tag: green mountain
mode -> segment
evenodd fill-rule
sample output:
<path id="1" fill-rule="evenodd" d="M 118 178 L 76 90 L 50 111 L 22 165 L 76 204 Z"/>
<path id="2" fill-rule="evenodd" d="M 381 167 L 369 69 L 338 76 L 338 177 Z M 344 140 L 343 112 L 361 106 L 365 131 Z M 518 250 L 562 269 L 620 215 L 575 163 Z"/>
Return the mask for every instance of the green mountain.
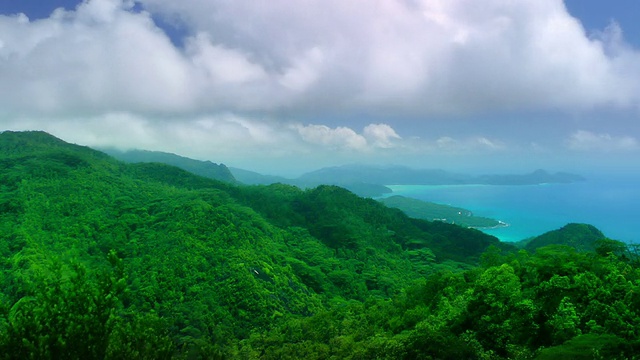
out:
<path id="1" fill-rule="evenodd" d="M 294 185 L 294 180 L 280 176 L 260 174 L 260 173 L 248 170 L 232 167 L 229 168 L 229 169 L 233 176 L 240 182 L 247 185 L 268 185 L 278 183 Z"/>
<path id="2" fill-rule="evenodd" d="M 322 186 L 305 190 L 289 185 L 241 186 L 200 176 L 163 163 L 124 163 L 96 150 L 65 143 L 43 132 L 7 132 L 0 133 L 0 359 L 302 359 L 451 359 L 458 358 L 517 359 L 575 357 L 631 358 L 640 352 L 640 264 L 633 247 L 617 247 L 615 251 L 579 252 L 568 246 L 547 246 L 528 253 L 478 231 L 444 223 L 413 219 L 374 200 L 361 198 L 338 186 Z"/>
<path id="3" fill-rule="evenodd" d="M 191 174 L 175 167 L 157 163 L 125 164 L 95 150 L 65 143 L 43 132 L 15 133 L 0 133 L 2 233 L 4 267 L 7 272 L 3 286 L 16 289 L 5 294 L 8 304 L 19 304 L 26 294 L 35 295 L 39 290 L 35 284 L 108 268 L 107 255 L 117 258 L 129 276 L 126 280 L 127 296 L 120 321 L 145 313 L 159 323 L 161 318 L 172 330 L 173 345 L 222 338 L 240 338 L 248 336 L 248 329 L 266 328 L 282 316 L 308 315 L 319 311 L 330 299 L 355 299 L 363 301 L 372 296 L 390 297 L 416 279 L 439 268 L 474 263 L 489 245 L 500 245 L 496 238 L 454 226 L 413 220 L 374 201 L 360 198 L 341 188 L 325 186 L 305 191 L 290 186 L 240 187 Z M 95 291 L 116 291 L 107 287 Z M 72 326 L 63 322 L 56 326 Z"/>
<path id="4" fill-rule="evenodd" d="M 171 165 L 182 169 L 197 175 L 217 180 L 235 184 L 236 180 L 229 169 L 223 164 L 218 164 L 207 161 L 202 161 L 196 160 L 170 153 L 154 151 L 136 150 L 121 151 L 113 149 L 105 149 L 104 151 L 108 154 L 119 160 L 129 163 L 135 163 L 150 162 L 161 163 Z"/>
<path id="5" fill-rule="evenodd" d="M 472 212 L 466 209 L 414 199 L 396 195 L 380 199 L 378 200 L 387 206 L 400 209 L 410 217 L 432 221 L 440 221 L 467 227 L 480 228 L 492 228 L 506 226 L 506 224 L 500 221 L 484 217 L 475 216 Z"/>
<path id="6" fill-rule="evenodd" d="M 356 181 L 346 183 L 333 181 L 323 182 L 312 182 L 295 179 L 290 179 L 278 176 L 266 175 L 251 171 L 237 168 L 229 168 L 222 164 L 218 164 L 208 161 L 202 161 L 189 158 L 170 153 L 156 151 L 136 150 L 121 151 L 116 149 L 100 149 L 109 155 L 119 160 L 129 163 L 158 163 L 170 165 L 177 167 L 194 174 L 213 179 L 231 183 L 240 183 L 248 185 L 266 185 L 279 183 L 293 185 L 304 189 L 308 189 L 324 184 L 340 186 L 360 196 L 367 197 L 372 197 L 391 192 L 386 186 Z"/>
<path id="7" fill-rule="evenodd" d="M 598 245 L 598 241 L 605 239 L 606 237 L 603 233 L 592 225 L 572 223 L 566 225 L 560 229 L 550 231 L 526 241 L 524 248 L 528 250 L 533 251 L 539 248 L 549 245 L 565 245 L 570 246 L 580 251 L 594 251 Z"/>

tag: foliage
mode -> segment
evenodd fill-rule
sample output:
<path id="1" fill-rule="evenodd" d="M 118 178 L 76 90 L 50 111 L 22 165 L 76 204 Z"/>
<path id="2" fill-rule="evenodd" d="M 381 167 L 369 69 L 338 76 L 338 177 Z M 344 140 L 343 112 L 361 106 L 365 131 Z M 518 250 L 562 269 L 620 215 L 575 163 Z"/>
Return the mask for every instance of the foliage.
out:
<path id="1" fill-rule="evenodd" d="M 177 167 L 194 174 L 213 179 L 225 182 L 236 183 L 236 180 L 229 169 L 223 164 L 216 164 L 209 161 L 200 161 L 180 156 L 175 154 L 155 151 L 131 150 L 123 152 L 115 150 L 108 150 L 107 153 L 117 159 L 129 163 L 161 163 Z"/>
<path id="2" fill-rule="evenodd" d="M 533 251 L 541 247 L 553 244 L 573 246 L 573 247 L 580 251 L 591 251 L 595 250 L 598 241 L 605 239 L 604 234 L 592 225 L 571 223 L 566 225 L 560 229 L 547 232 L 528 241 L 524 248 L 528 250 Z"/>
<path id="3" fill-rule="evenodd" d="M 398 208 L 411 217 L 433 221 L 440 221 L 463 226 L 478 228 L 493 227 L 504 226 L 499 221 L 489 218 L 474 216 L 471 211 L 461 208 L 429 202 L 419 200 L 396 195 L 380 199 L 381 202 L 390 207 Z"/>
<path id="4" fill-rule="evenodd" d="M 568 355 L 587 358 L 631 358 L 640 352 L 640 274 L 637 248 L 609 240 L 598 242 L 594 252 L 579 252 L 568 246 L 545 246 L 531 252 L 516 249 L 478 231 L 442 223 L 412 219 L 373 200 L 361 198 L 338 186 L 325 186 L 304 190 L 289 185 L 238 186 L 194 175 L 163 164 L 124 164 L 93 150 L 65 143 L 44 133 L 0 133 L 0 358 L 139 359 L 187 358 L 340 359 L 557 358 Z"/>

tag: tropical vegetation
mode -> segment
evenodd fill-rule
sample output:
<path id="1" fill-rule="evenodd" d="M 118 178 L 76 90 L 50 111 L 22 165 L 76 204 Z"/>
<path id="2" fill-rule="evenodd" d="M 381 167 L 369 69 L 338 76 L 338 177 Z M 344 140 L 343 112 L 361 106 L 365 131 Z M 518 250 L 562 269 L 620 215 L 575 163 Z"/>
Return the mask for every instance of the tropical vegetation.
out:
<path id="1" fill-rule="evenodd" d="M 290 185 L 246 186 L 205 178 L 168 165 L 156 163 L 126 164 L 98 151 L 64 142 L 44 132 L 7 132 L 0 133 L 0 359 L 214 359 L 218 358 L 259 359 L 526 359 L 541 358 L 627 359 L 640 354 L 640 261 L 635 247 L 605 238 L 596 241 L 592 250 L 566 245 L 547 245 L 530 250 L 520 249 L 474 229 L 411 218 L 372 199 L 365 199 L 335 185 L 303 190 Z M 572 244 L 581 236 L 571 231 Z"/>

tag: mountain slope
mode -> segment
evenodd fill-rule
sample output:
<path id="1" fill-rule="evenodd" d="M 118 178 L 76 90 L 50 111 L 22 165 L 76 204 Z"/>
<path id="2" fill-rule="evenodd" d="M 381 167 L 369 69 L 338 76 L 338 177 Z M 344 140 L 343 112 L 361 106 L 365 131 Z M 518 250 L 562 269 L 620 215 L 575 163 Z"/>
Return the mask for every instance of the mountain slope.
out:
<path id="1" fill-rule="evenodd" d="M 268 185 L 278 183 L 289 184 L 293 185 L 294 180 L 279 176 L 271 175 L 264 175 L 257 172 L 247 170 L 233 167 L 230 167 L 229 169 L 235 178 L 240 182 L 247 185 Z"/>
<path id="2" fill-rule="evenodd" d="M 350 299 L 362 301 L 372 297 L 389 297 L 425 274 L 451 266 L 453 260 L 472 265 L 490 244 L 499 245 L 498 240 L 484 234 L 445 224 L 434 224 L 411 219 L 372 200 L 360 198 L 341 188 L 326 186 L 305 191 L 285 185 L 241 187 L 192 174 L 172 166 L 155 163 L 125 164 L 95 150 L 65 143 L 42 132 L 22 133 L 5 132 L 0 135 L 1 230 L 0 247 L 4 276 L 0 283 L 7 304 L 28 304 L 28 312 L 41 313 L 56 301 L 79 301 L 76 286 L 63 279 L 77 279 L 79 285 L 96 291 L 96 300 L 103 291 L 118 297 L 120 310 L 110 312 L 101 328 L 111 324 L 111 337 L 125 326 L 153 321 L 159 340 L 168 336 L 170 346 L 198 347 L 198 343 L 220 343 L 219 339 L 248 337 L 248 329 L 266 328 L 292 316 L 307 316 L 322 310 L 329 299 Z M 22 335 L 35 344 L 43 333 L 28 330 L 33 318 L 20 319 L 24 331 L 15 333 L 17 342 Z M 61 282 L 60 294 L 50 297 L 35 283 Z M 60 324 L 60 329 L 41 330 L 64 333 L 69 324 Z M 113 286 L 100 282 L 103 275 L 113 279 Z M 122 264 L 117 273 L 111 273 L 111 264 Z M 25 303 L 25 298 L 42 298 L 38 303 Z M 2 314 L 11 316 L 8 307 Z"/>
<path id="3" fill-rule="evenodd" d="M 236 180 L 229 169 L 223 164 L 218 164 L 208 161 L 202 161 L 196 160 L 170 153 L 154 151 L 138 150 L 120 151 L 111 149 L 104 151 L 108 154 L 119 160 L 129 163 L 154 162 L 172 165 L 197 175 L 221 181 L 232 183 L 236 183 Z"/>
<path id="4" fill-rule="evenodd" d="M 597 242 L 607 238 L 603 233 L 592 225 L 572 223 L 564 226 L 560 229 L 550 231 L 528 240 L 524 248 L 529 251 L 533 251 L 539 248 L 549 245 L 565 245 L 570 246 L 580 251 L 594 251 L 597 246 Z"/>
<path id="5" fill-rule="evenodd" d="M 172 166 L 156 163 L 126 164 L 91 149 L 65 143 L 45 133 L 4 133 L 0 135 L 0 359 L 42 358 L 47 359 L 210 359 L 233 358 L 256 359 L 348 359 L 487 358 L 498 359 L 600 355 L 605 358 L 633 358 L 640 348 L 640 272 L 637 252 L 623 244 L 607 243 L 596 252 L 578 252 L 567 246 L 541 247 L 533 253 L 510 251 L 514 248 L 482 233 L 448 224 L 412 219 L 373 200 L 361 198 L 337 186 L 325 186 L 304 190 L 289 185 L 239 186 L 198 176 Z"/>

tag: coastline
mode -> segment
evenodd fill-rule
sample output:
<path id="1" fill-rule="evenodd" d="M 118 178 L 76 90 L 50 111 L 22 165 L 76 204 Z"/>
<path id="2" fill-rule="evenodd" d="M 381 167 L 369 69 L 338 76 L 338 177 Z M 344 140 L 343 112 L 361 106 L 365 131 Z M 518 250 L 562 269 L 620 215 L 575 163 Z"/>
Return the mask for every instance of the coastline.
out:
<path id="1" fill-rule="evenodd" d="M 498 225 L 487 227 L 468 227 L 471 228 L 481 230 L 488 230 L 495 229 L 506 228 L 510 226 L 510 224 L 500 220 L 496 220 L 498 223 Z"/>
<path id="2" fill-rule="evenodd" d="M 544 185 L 526 186 L 451 185 L 439 186 L 409 185 L 389 186 L 393 191 L 392 195 L 398 195 L 425 201 L 458 206 L 467 209 L 477 216 L 498 219 L 508 225 L 486 228 L 476 228 L 507 242 L 512 242 L 540 235 L 546 232 L 560 228 L 568 223 L 584 223 L 594 225 L 609 238 L 626 242 L 636 242 L 640 240 L 636 227 L 638 210 L 637 205 L 640 201 L 640 175 L 624 174 L 616 176 L 597 174 L 590 174 L 588 181 L 565 184 L 548 183 Z"/>

